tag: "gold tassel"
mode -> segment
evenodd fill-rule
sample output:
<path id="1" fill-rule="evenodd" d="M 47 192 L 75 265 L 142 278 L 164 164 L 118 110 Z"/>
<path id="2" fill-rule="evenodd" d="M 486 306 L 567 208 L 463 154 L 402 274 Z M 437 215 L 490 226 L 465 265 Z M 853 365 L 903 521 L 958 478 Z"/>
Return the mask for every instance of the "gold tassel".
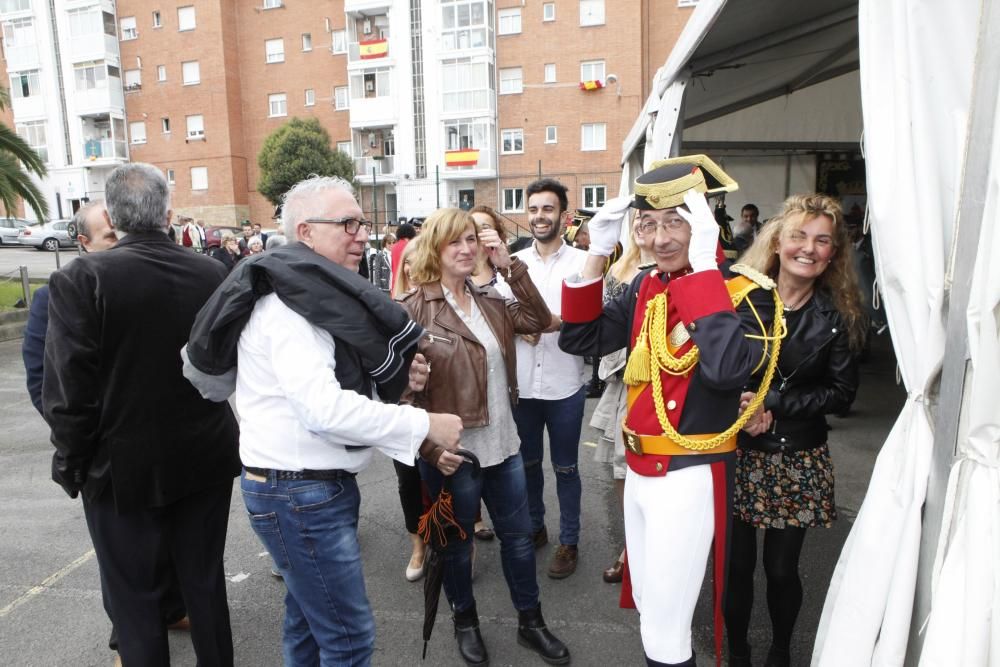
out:
<path id="1" fill-rule="evenodd" d="M 642 384 L 648 383 L 652 380 L 651 365 L 651 357 L 645 330 L 642 330 L 635 346 L 631 352 L 626 366 L 623 378 L 624 383 L 629 386 L 636 386 Z"/>

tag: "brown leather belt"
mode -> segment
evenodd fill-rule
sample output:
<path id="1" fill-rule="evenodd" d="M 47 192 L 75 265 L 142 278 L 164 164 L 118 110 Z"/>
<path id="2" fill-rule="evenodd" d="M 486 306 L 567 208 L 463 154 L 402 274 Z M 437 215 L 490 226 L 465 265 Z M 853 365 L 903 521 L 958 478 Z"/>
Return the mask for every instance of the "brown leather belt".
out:
<path id="1" fill-rule="evenodd" d="M 642 435 L 634 432 L 622 423 L 622 427 L 626 449 L 639 456 L 646 454 L 677 456 L 726 453 L 736 450 L 737 442 L 737 436 L 735 435 L 713 448 L 704 450 L 691 450 L 680 445 L 665 435 Z M 689 435 L 685 437 L 695 440 L 709 440 L 718 434 L 704 434 L 702 435 Z"/>

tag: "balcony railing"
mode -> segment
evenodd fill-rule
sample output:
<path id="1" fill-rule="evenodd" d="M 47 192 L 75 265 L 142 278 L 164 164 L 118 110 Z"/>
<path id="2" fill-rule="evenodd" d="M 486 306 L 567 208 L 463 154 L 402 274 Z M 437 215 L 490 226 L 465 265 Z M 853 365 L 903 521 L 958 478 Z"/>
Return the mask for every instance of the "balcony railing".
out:
<path id="1" fill-rule="evenodd" d="M 124 140 L 107 139 L 89 139 L 84 142 L 84 154 L 86 160 L 109 159 L 115 158 L 124 160 L 127 156 Z"/>
<path id="2" fill-rule="evenodd" d="M 349 62 L 367 61 L 376 62 L 380 59 L 383 59 L 389 56 L 388 43 L 388 39 L 372 39 L 348 43 L 348 54 Z"/>
<path id="3" fill-rule="evenodd" d="M 374 157 L 365 157 L 355 158 L 356 173 L 358 178 L 371 177 L 374 168 L 376 176 L 383 175 L 390 175 L 394 173 L 394 157 L 390 156 L 376 158 Z"/>
<path id="4" fill-rule="evenodd" d="M 38 47 L 34 44 L 28 44 L 23 46 L 5 46 L 4 51 L 7 63 L 6 63 L 8 72 L 25 69 L 38 68 L 39 62 Z"/>

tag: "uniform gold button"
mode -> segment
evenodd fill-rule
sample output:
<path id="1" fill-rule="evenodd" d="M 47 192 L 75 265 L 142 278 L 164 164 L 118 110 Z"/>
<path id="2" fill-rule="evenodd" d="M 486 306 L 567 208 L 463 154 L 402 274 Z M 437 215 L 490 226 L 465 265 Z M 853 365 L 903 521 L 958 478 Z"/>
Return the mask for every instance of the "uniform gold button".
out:
<path id="1" fill-rule="evenodd" d="M 667 403 L 667 407 L 670 411 L 675 409 L 677 404 L 675 400 L 669 400 Z"/>
<path id="2" fill-rule="evenodd" d="M 663 470 L 663 464 L 660 462 L 656 462 L 655 467 L 657 472 L 662 472 Z"/>
<path id="3" fill-rule="evenodd" d="M 696 329 L 696 324 L 693 322 L 688 325 L 688 329 L 691 331 L 695 331 Z"/>

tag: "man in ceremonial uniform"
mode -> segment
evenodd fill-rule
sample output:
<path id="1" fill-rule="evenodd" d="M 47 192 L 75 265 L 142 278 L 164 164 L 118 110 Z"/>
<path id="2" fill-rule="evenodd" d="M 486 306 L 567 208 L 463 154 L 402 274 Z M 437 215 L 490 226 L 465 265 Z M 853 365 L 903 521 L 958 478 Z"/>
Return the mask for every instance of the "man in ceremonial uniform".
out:
<path id="1" fill-rule="evenodd" d="M 648 665 L 696 665 L 691 645 L 692 618 L 714 536 L 716 653 L 721 652 L 721 608 L 736 434 L 758 405 L 752 405 L 740 416 L 740 393 L 754 371 L 764 364 L 772 377 L 779 344 L 771 325 L 780 306 L 771 282 L 753 271 L 734 265 L 729 281 L 717 267 L 722 261 L 718 226 L 705 197 L 737 189 L 737 184 L 706 156 L 689 156 L 655 162 L 650 170 L 635 181 L 635 200 L 621 197 L 608 201 L 591 221 L 590 256 L 578 283 L 564 283 L 560 348 L 576 355 L 602 355 L 627 346 L 631 352 L 624 379 L 629 386 L 628 411 L 624 424 L 627 468 L 624 504 L 628 568 L 621 604 L 639 609 L 643 643 Z M 602 306 L 602 276 L 606 258 L 619 238 L 621 225 L 630 206 L 637 210 L 639 232 L 650 238 L 657 267 L 641 272 L 621 296 Z"/>

